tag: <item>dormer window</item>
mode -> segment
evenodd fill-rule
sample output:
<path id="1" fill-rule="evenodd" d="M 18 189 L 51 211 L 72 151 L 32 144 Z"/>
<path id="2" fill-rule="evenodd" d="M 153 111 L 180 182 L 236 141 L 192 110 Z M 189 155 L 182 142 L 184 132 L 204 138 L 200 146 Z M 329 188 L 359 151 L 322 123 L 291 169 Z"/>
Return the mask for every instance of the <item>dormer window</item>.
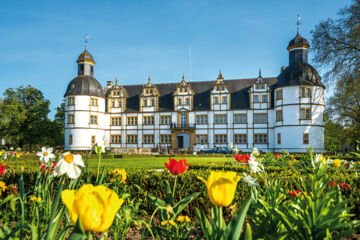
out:
<path id="1" fill-rule="evenodd" d="M 222 85 L 221 90 L 224 91 L 225 89 L 224 85 L 223 87 Z"/>
<path id="2" fill-rule="evenodd" d="M 263 84 L 256 84 L 255 89 L 265 89 L 265 85 Z"/>
<path id="3" fill-rule="evenodd" d="M 221 89 L 218 87 L 216 87 L 216 91 L 219 91 Z"/>
<path id="4" fill-rule="evenodd" d="M 98 99 L 96 98 L 90 98 L 90 106 L 98 106 Z"/>

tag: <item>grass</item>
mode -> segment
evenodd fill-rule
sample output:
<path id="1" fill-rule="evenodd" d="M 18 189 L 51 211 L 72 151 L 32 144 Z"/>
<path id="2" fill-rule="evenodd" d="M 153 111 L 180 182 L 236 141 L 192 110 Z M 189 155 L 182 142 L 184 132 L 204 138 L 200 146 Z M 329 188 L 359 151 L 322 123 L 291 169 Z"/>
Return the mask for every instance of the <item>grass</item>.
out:
<path id="1" fill-rule="evenodd" d="M 101 160 L 101 167 L 105 165 L 108 169 L 121 168 L 129 169 L 132 168 L 155 169 L 161 169 L 165 168 L 164 163 L 169 161 L 169 157 L 139 156 L 130 156 L 123 158 L 106 158 Z M 36 155 L 31 157 L 23 157 L 19 159 L 9 160 L 0 160 L 0 163 L 7 165 L 9 169 L 18 170 L 23 166 L 25 170 L 36 169 L 38 168 L 40 164 L 39 159 Z M 197 157 L 190 156 L 178 156 L 172 157 L 178 160 L 185 158 L 191 169 L 191 165 L 202 164 L 224 164 L 225 162 L 229 162 L 232 157 L 220 156 L 195 156 Z M 98 161 L 95 157 L 88 159 L 89 167 L 93 169 L 97 168 Z"/>

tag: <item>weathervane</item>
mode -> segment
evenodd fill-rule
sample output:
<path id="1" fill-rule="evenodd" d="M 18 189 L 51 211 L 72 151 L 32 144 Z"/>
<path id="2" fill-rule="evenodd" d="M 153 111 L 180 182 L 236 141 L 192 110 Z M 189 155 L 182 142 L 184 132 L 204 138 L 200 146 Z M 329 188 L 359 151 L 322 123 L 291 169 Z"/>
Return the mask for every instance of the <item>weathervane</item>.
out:
<path id="1" fill-rule="evenodd" d="M 85 44 L 85 49 L 87 49 L 88 41 L 88 39 L 91 37 L 87 34 L 85 34 L 85 42 L 84 40 Z"/>
<path id="2" fill-rule="evenodd" d="M 301 18 L 299 14 L 297 14 L 297 32 L 299 32 L 299 30 L 301 22 Z"/>

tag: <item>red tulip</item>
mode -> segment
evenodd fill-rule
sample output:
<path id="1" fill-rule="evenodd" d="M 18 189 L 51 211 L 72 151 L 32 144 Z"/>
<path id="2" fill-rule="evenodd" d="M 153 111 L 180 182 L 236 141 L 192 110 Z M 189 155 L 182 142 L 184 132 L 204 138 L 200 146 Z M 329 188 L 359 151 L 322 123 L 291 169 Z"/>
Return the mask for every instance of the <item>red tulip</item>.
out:
<path id="1" fill-rule="evenodd" d="M 328 185 L 331 186 L 335 186 L 336 184 L 336 182 L 329 182 Z"/>
<path id="2" fill-rule="evenodd" d="M 7 165 L 2 165 L 0 162 L 0 176 L 3 174 L 6 169 Z"/>
<path id="3" fill-rule="evenodd" d="M 276 154 L 274 155 L 276 159 L 277 158 L 281 157 L 281 154 Z"/>
<path id="4" fill-rule="evenodd" d="M 55 167 L 56 167 L 57 163 L 58 162 L 54 162 L 52 166 L 50 171 L 53 172 Z M 43 171 L 44 174 L 45 172 L 45 164 L 42 164 L 41 167 L 42 172 Z M 48 170 L 47 172 L 49 172 Z"/>
<path id="5" fill-rule="evenodd" d="M 296 197 L 301 195 L 301 192 L 298 190 L 294 190 L 296 191 L 289 191 L 289 193 L 288 194 L 292 197 Z"/>
<path id="6" fill-rule="evenodd" d="M 234 157 L 236 161 L 241 162 L 249 163 L 247 162 L 250 160 L 250 156 L 245 154 L 241 155 L 233 155 L 233 157 Z"/>
<path id="7" fill-rule="evenodd" d="M 172 158 L 169 158 L 169 163 L 165 163 L 166 168 L 170 171 L 170 173 L 174 174 L 175 175 L 180 175 L 184 173 L 189 167 L 187 163 L 186 164 L 186 159 L 183 159 L 178 161 Z"/>
<path id="8" fill-rule="evenodd" d="M 339 187 L 344 188 L 350 189 L 350 185 L 342 182 L 340 184 L 339 182 Z"/>

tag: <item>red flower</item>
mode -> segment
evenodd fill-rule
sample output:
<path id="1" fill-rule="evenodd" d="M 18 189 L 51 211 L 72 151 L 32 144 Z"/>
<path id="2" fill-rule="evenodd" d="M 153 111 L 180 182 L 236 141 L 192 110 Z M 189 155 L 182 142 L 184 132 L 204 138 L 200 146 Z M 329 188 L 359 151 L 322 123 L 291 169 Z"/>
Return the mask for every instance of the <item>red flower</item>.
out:
<path id="1" fill-rule="evenodd" d="M 339 187 L 344 188 L 350 189 L 350 185 L 342 182 L 340 184 L 339 182 Z"/>
<path id="2" fill-rule="evenodd" d="M 241 162 L 243 162 L 248 163 L 248 162 L 250 159 L 250 155 L 242 154 L 244 155 L 233 155 L 233 157 L 234 157 L 236 161 Z"/>
<path id="3" fill-rule="evenodd" d="M 336 184 L 336 182 L 329 182 L 328 185 L 331 186 L 335 186 Z"/>
<path id="4" fill-rule="evenodd" d="M 343 165 L 348 166 L 349 166 L 349 163 L 347 162 Z"/>
<path id="5" fill-rule="evenodd" d="M 276 154 L 274 155 L 276 159 L 277 158 L 281 157 L 281 154 Z"/>
<path id="6" fill-rule="evenodd" d="M 3 174 L 6 169 L 7 165 L 2 165 L 0 162 L 0 176 Z"/>
<path id="7" fill-rule="evenodd" d="M 57 163 L 58 162 L 54 162 L 52 166 L 50 171 L 53 172 L 55 167 L 56 167 Z M 45 172 L 45 164 L 42 164 L 41 167 L 42 172 L 43 171 L 44 174 Z M 49 172 L 48 170 L 47 172 Z"/>
<path id="8" fill-rule="evenodd" d="M 178 161 L 172 158 L 169 158 L 169 163 L 165 163 L 166 168 L 170 171 L 170 173 L 177 175 L 180 175 L 184 173 L 189 167 L 187 163 L 186 164 L 186 159 L 183 159 Z"/>
<path id="9" fill-rule="evenodd" d="M 298 190 L 294 190 L 296 191 L 289 191 L 289 193 L 288 194 L 292 197 L 296 197 L 301 195 L 301 192 Z"/>

